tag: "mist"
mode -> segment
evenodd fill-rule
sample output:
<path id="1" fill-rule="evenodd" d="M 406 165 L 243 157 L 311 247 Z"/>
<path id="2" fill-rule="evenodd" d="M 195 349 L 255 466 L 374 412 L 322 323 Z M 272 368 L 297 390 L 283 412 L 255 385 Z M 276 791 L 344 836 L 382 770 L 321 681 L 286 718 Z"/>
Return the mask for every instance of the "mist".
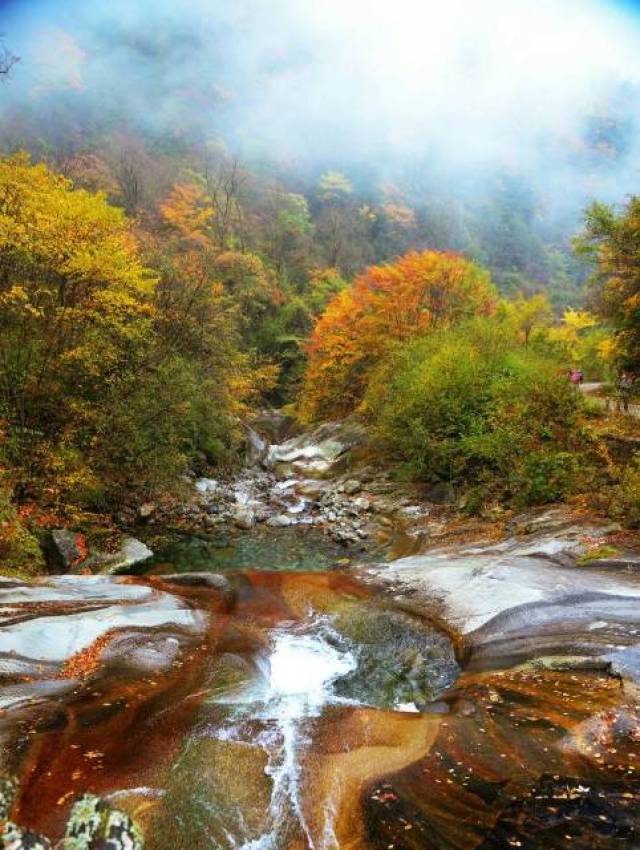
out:
<path id="1" fill-rule="evenodd" d="M 36 115 L 45 135 L 81 133 L 88 126 L 120 126 L 153 134 L 194 135 L 251 159 L 267 158 L 319 173 L 325 168 L 342 168 L 361 181 L 396 179 L 411 172 L 415 190 L 471 195 L 498 173 L 518 174 L 537 190 L 549 209 L 575 211 L 594 196 L 617 201 L 637 189 L 640 103 L 640 17 L 631 5 L 597 0 L 502 0 L 437 2 L 414 0 L 364 1 L 216 0 L 101 0 L 63 3 L 15 1 L 0 5 L 0 32 L 21 61 L 0 93 L 0 116 L 5 124 L 24 112 Z"/>

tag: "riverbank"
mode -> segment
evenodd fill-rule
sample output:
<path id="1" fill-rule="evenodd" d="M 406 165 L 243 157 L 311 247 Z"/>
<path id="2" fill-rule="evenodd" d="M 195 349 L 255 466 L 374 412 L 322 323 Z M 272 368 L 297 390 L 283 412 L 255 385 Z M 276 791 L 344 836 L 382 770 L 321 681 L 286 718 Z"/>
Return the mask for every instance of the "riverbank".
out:
<path id="1" fill-rule="evenodd" d="M 250 464 L 232 481 L 193 477 L 184 483 L 188 496 L 179 506 L 147 505 L 134 529 L 155 554 L 132 566 L 137 575 L 59 575 L 28 582 L 4 579 L 0 617 L 0 741 L 5 767 L 19 778 L 12 820 L 58 840 L 63 834 L 74 801 L 89 791 L 142 832 L 146 850 L 174 850 L 179 846 L 205 846 L 213 834 L 220 848 L 356 850 L 447 848 L 633 848 L 640 817 L 638 678 L 640 674 L 640 560 L 631 537 L 582 509 L 557 506 L 514 515 L 499 508 L 473 519 L 411 485 L 398 486 L 374 460 L 361 432 L 338 424 L 265 446 L 258 443 Z"/>

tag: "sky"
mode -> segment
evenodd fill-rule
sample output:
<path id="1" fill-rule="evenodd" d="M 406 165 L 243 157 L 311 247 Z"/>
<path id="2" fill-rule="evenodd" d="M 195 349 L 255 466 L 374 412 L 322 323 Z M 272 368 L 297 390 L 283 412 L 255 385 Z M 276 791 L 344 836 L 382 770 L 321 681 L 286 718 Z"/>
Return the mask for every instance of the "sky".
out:
<path id="1" fill-rule="evenodd" d="M 132 125 L 159 132 L 180 132 L 195 125 L 212 139 L 221 139 L 231 148 L 309 163 L 368 165 L 392 170 L 411 162 L 428 162 L 445 179 L 511 170 L 545 181 L 549 192 L 566 193 L 572 167 L 580 171 L 581 193 L 591 191 L 584 181 L 591 178 L 611 198 L 637 190 L 635 160 L 640 147 L 640 0 L 482 0 L 192 0 L 0 0 L 0 32 L 21 61 L 0 93 L 0 111 L 27 107 L 47 115 L 58 102 L 76 114 L 126 116 Z M 592 174 L 589 146 L 601 147 L 600 172 Z"/>

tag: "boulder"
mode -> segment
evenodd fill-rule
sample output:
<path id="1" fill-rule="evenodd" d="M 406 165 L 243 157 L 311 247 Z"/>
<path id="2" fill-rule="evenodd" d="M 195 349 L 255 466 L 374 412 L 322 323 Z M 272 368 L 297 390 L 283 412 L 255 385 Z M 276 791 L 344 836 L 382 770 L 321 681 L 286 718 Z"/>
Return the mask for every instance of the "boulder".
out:
<path id="1" fill-rule="evenodd" d="M 268 527 L 277 528 L 282 528 L 291 526 L 295 523 L 294 519 L 284 514 L 278 514 L 268 519 L 266 523 Z"/>
<path id="2" fill-rule="evenodd" d="M 200 478 L 195 483 L 196 490 L 202 495 L 213 494 L 219 490 L 219 485 L 217 481 L 209 478 Z"/>
<path id="3" fill-rule="evenodd" d="M 296 485 L 296 490 L 299 495 L 312 499 L 318 499 L 326 492 L 327 484 L 318 480 L 305 480 Z"/>
<path id="4" fill-rule="evenodd" d="M 22 828 L 11 821 L 7 821 L 0 826 L 0 847 L 4 850 L 51 850 L 51 844 L 48 839 L 35 833 L 31 830 Z"/>
<path id="5" fill-rule="evenodd" d="M 344 483 L 343 488 L 343 492 L 348 495 L 354 495 L 358 493 L 362 490 L 362 486 L 361 482 L 355 479 L 349 479 Z"/>
<path id="6" fill-rule="evenodd" d="M 369 499 L 363 496 L 357 498 L 353 500 L 353 505 L 357 511 L 362 512 L 366 512 L 372 509 L 372 505 Z"/>
<path id="7" fill-rule="evenodd" d="M 128 815 L 112 806 L 105 801 L 91 794 L 86 794 L 75 803 L 71 810 L 63 843 L 63 847 L 73 847 L 73 850 L 92 850 L 99 847 L 110 848 L 114 850 L 142 850 L 143 842 L 141 833 Z"/>
<path id="8" fill-rule="evenodd" d="M 153 551 L 146 546 L 143 542 L 133 537 L 124 537 L 117 551 L 110 553 L 97 553 L 85 562 L 85 566 L 106 574 L 120 574 L 128 572 L 131 568 L 153 557 Z"/>
<path id="9" fill-rule="evenodd" d="M 43 547 L 47 564 L 52 572 L 66 572 L 73 568 L 79 566 L 85 559 L 88 553 L 82 533 L 62 528 L 53 530 L 44 538 Z"/>
<path id="10" fill-rule="evenodd" d="M 309 478 L 320 478 L 328 476 L 334 469 L 338 461 L 348 452 L 366 441 L 366 431 L 361 425 L 351 422 L 327 423 L 311 432 L 306 432 L 281 444 L 270 446 L 264 460 L 264 465 L 268 468 L 277 470 L 293 468 L 295 472 Z"/>
<path id="11" fill-rule="evenodd" d="M 413 705 L 420 709 L 433 701 L 440 692 L 452 684 L 459 672 L 452 645 L 446 637 L 418 619 L 401 611 L 378 609 L 369 605 L 356 605 L 349 606 L 335 619 L 335 627 L 353 646 L 352 651 L 357 660 L 356 668 L 335 682 L 335 692 L 341 696 L 374 706 L 390 708 L 400 705 Z"/>
<path id="12" fill-rule="evenodd" d="M 192 587 L 209 587 L 220 592 L 230 605 L 235 601 L 236 592 L 230 580 L 224 575 L 218 573 L 200 572 L 188 572 L 186 573 L 176 573 L 162 576 L 162 581 L 166 584 L 177 586 Z"/>
<path id="13" fill-rule="evenodd" d="M 254 511 L 251 507 L 245 506 L 237 506 L 234 510 L 232 520 L 234 525 L 239 528 L 245 530 L 250 530 L 256 525 L 256 516 Z"/>
<path id="14" fill-rule="evenodd" d="M 0 775 L 0 821 L 8 819 L 19 787 L 18 783 L 15 777 L 7 775 Z"/>

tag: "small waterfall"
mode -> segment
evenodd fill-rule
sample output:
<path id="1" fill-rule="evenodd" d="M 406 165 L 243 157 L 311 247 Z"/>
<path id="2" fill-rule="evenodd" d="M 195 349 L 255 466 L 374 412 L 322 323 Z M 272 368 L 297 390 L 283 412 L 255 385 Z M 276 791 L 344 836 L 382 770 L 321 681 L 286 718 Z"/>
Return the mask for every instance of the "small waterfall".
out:
<path id="1" fill-rule="evenodd" d="M 277 631 L 273 636 L 267 674 L 262 692 L 248 691 L 246 702 L 241 696 L 233 724 L 217 732 L 217 737 L 243 741 L 242 721 L 247 715 L 265 721 L 266 727 L 256 741 L 269 754 L 266 772 L 273 781 L 269 813 L 270 830 L 259 838 L 230 840 L 230 846 L 236 850 L 280 850 L 292 833 L 302 833 L 310 850 L 336 850 L 337 845 L 333 831 L 333 812 L 327 811 L 322 836 L 314 838 L 305 817 L 302 799 L 302 772 L 305 755 L 312 742 L 305 732 L 305 725 L 311 718 L 318 717 L 327 704 L 340 701 L 332 692 L 332 682 L 356 669 L 356 659 L 348 649 L 341 647 L 341 639 L 325 618 L 317 617 L 308 627 Z"/>

